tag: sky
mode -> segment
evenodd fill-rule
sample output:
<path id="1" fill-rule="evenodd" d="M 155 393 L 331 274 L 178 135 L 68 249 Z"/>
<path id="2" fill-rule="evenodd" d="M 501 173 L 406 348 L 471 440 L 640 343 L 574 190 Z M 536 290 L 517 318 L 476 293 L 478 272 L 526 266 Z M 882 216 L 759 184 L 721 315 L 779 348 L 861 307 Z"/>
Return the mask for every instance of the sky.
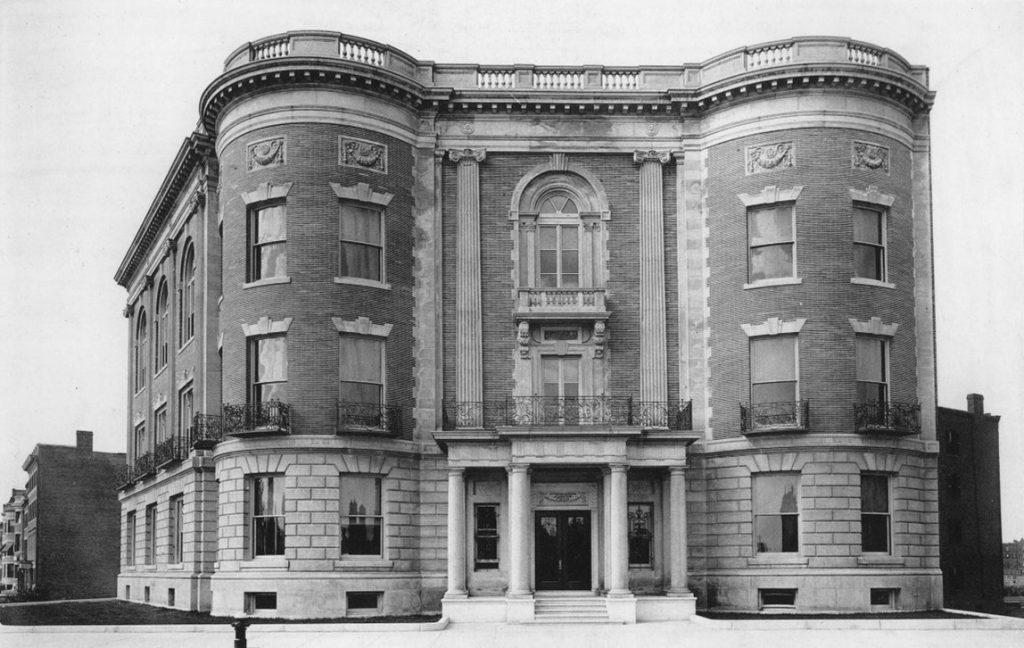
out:
<path id="1" fill-rule="evenodd" d="M 1024 114 L 1024 2 L 878 2 L 680 1 L 526 0 L 504 1 L 277 1 L 4 0 L 0 5 L 0 328 L 7 336 L 0 352 L 0 497 L 25 483 L 21 465 L 36 443 L 74 444 L 76 428 L 94 430 L 96 450 L 125 451 L 127 325 L 121 314 L 127 294 L 112 279 L 180 144 L 197 124 L 199 93 L 220 73 L 227 54 L 248 41 L 294 29 L 322 29 L 355 34 L 392 45 L 417 58 L 442 62 L 639 65 L 695 63 L 744 45 L 803 35 L 847 36 L 893 49 L 914 64 L 929 65 L 936 102 L 931 114 L 939 405 L 964 409 L 969 391 L 984 394 L 987 411 L 1000 415 L 1003 539 L 1024 537 L 1024 307 L 1024 144 L 1020 116 Z"/>

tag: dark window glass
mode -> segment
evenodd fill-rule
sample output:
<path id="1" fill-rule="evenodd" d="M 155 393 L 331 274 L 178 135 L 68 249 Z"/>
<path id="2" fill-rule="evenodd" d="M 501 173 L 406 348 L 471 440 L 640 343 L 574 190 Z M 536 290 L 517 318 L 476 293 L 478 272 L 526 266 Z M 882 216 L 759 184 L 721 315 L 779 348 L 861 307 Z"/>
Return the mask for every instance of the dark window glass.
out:
<path id="1" fill-rule="evenodd" d="M 753 493 L 755 548 L 756 552 L 798 552 L 798 519 L 799 475 L 783 473 L 773 474 L 753 474 L 752 483 Z"/>
<path id="2" fill-rule="evenodd" d="M 798 387 L 796 361 L 796 345 L 797 337 L 793 335 L 773 336 L 750 339 L 751 402 L 755 404 L 785 402 L 793 402 L 797 400 Z"/>
<path id="3" fill-rule="evenodd" d="M 768 279 L 791 277 L 795 276 L 793 257 L 794 250 L 793 219 L 792 205 L 774 205 L 763 208 L 748 210 L 748 242 L 749 248 L 748 271 L 748 280 L 752 282 Z"/>
<path id="4" fill-rule="evenodd" d="M 382 231 L 382 215 L 381 210 L 352 203 L 343 203 L 341 207 L 339 261 L 339 276 L 360 278 L 378 281 L 382 279 L 382 262 L 383 254 Z"/>
<path id="5" fill-rule="evenodd" d="M 854 208 L 854 276 L 881 281 L 885 280 L 885 246 L 884 217 L 880 211 L 863 208 Z"/>
<path id="6" fill-rule="evenodd" d="M 251 515 L 252 520 L 251 535 L 253 556 L 270 555 L 283 555 L 285 540 L 284 511 L 284 488 L 283 479 L 278 476 L 256 476 L 251 479 L 252 492 Z"/>
<path id="7" fill-rule="evenodd" d="M 759 591 L 761 606 L 785 606 L 790 607 L 795 605 L 796 589 L 763 589 Z"/>
<path id="8" fill-rule="evenodd" d="M 475 544 L 476 548 L 475 569 L 498 569 L 498 522 L 497 505 L 493 504 L 476 504 L 475 509 Z"/>
<path id="9" fill-rule="evenodd" d="M 862 550 L 866 552 L 888 552 L 889 548 L 889 479 L 884 475 L 861 474 Z"/>
<path id="10" fill-rule="evenodd" d="M 346 555 L 363 555 L 380 556 L 382 552 L 382 526 L 383 521 L 381 499 L 382 478 L 373 475 L 345 474 L 340 478 L 341 496 L 341 554 Z"/>
<path id="11" fill-rule="evenodd" d="M 382 339 L 348 335 L 340 335 L 340 369 L 339 400 L 354 403 L 381 404 L 383 400 L 383 368 L 382 364 L 384 343 Z"/>
<path id="12" fill-rule="evenodd" d="M 652 564 L 653 548 L 653 503 L 630 503 L 627 508 L 628 524 L 628 549 L 630 565 L 648 565 Z"/>
<path id="13" fill-rule="evenodd" d="M 286 337 L 278 335 L 258 338 L 251 340 L 252 364 L 252 374 L 253 380 L 251 401 L 257 403 L 273 401 L 286 401 L 287 371 Z"/>
<path id="14" fill-rule="evenodd" d="M 884 403 L 888 401 L 888 340 L 876 337 L 857 335 L 856 343 L 857 402 L 875 402 Z"/>
<path id="15" fill-rule="evenodd" d="M 249 281 L 287 276 L 286 222 L 284 205 L 269 205 L 252 210 L 250 220 L 250 272 Z"/>

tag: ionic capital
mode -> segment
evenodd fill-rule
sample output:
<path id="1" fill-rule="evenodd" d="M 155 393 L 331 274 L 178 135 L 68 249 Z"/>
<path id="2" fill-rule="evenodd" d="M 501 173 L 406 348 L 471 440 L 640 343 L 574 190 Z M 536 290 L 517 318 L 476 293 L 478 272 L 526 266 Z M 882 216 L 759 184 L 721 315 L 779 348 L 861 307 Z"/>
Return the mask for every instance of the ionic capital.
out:
<path id="1" fill-rule="evenodd" d="M 634 162 L 640 164 L 648 162 L 654 162 L 662 165 L 668 163 L 672 158 L 672 152 L 668 151 L 657 151 L 653 150 L 638 150 L 634 152 Z"/>
<path id="2" fill-rule="evenodd" d="M 448 150 L 448 156 L 451 161 L 458 163 L 482 163 L 486 157 L 486 149 L 476 149 L 466 148 L 464 149 L 452 149 Z"/>

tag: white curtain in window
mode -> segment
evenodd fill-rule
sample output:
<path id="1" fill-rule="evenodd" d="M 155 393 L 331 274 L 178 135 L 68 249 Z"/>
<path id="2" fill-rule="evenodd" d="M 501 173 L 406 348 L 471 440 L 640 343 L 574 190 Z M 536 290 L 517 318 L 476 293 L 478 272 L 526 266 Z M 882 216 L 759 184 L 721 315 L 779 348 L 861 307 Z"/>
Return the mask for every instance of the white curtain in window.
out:
<path id="1" fill-rule="evenodd" d="M 258 345 L 257 382 L 278 381 L 287 380 L 287 359 L 285 341 L 285 337 L 269 337 L 260 339 Z"/>

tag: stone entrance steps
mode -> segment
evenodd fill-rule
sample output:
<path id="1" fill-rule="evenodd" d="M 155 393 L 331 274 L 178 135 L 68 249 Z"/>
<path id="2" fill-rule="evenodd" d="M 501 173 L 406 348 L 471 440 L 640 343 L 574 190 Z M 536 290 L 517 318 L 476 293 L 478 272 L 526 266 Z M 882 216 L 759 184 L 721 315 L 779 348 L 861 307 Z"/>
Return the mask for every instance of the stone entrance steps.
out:
<path id="1" fill-rule="evenodd" d="M 536 594 L 534 604 L 534 623 L 564 624 L 569 623 L 617 623 L 609 619 L 605 599 L 588 593 L 574 592 L 547 592 Z"/>

